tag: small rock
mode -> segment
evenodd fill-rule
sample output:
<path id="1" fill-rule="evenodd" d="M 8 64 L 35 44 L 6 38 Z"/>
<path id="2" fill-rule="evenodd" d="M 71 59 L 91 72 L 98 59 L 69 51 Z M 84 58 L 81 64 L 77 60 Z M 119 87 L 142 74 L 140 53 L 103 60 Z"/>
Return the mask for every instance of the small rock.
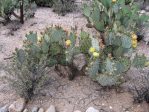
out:
<path id="1" fill-rule="evenodd" d="M 76 112 L 82 112 L 78 110 L 75 110 L 77 111 L 73 111 Z"/>
<path id="2" fill-rule="evenodd" d="M 55 107 L 56 106 L 51 105 L 47 110 L 46 112 L 56 112 Z"/>
<path id="3" fill-rule="evenodd" d="M 145 10 L 148 11 L 149 11 L 149 6 L 146 6 Z"/>
<path id="4" fill-rule="evenodd" d="M 28 109 L 24 109 L 24 111 L 22 112 L 29 112 Z"/>
<path id="5" fill-rule="evenodd" d="M 102 107 L 103 106 L 106 104 L 102 103 Z"/>
<path id="6" fill-rule="evenodd" d="M 114 107 L 110 106 L 108 107 L 111 109 Z"/>
<path id="7" fill-rule="evenodd" d="M 9 112 L 22 112 L 25 106 L 25 100 L 21 98 L 22 99 L 19 99 L 9 106 Z"/>
<path id="8" fill-rule="evenodd" d="M 0 112 L 8 112 L 8 105 L 3 106 L 5 107 L 0 108 Z"/>
<path id="9" fill-rule="evenodd" d="M 141 14 L 145 14 L 147 12 L 145 10 L 141 10 L 140 12 Z"/>
<path id="10" fill-rule="evenodd" d="M 73 61 L 74 66 L 80 71 L 81 71 L 86 64 L 86 59 L 84 54 L 77 54 L 79 55 L 75 55 Z"/>
<path id="11" fill-rule="evenodd" d="M 38 112 L 44 112 L 44 109 L 42 108 L 40 108 Z"/>
<path id="12" fill-rule="evenodd" d="M 33 107 L 32 112 L 38 112 L 39 108 L 37 107 Z"/>
<path id="13" fill-rule="evenodd" d="M 85 111 L 88 112 L 98 112 L 100 111 L 92 107 L 90 107 Z"/>

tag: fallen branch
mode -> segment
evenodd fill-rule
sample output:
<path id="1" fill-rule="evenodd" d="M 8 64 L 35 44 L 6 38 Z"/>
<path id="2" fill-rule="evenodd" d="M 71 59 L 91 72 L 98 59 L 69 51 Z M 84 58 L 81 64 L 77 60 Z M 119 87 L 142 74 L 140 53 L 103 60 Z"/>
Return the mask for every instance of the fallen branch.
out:
<path id="1" fill-rule="evenodd" d="M 14 56 L 12 56 L 10 57 L 4 58 L 4 60 L 12 59 Z"/>
<path id="2" fill-rule="evenodd" d="M 18 19 L 20 19 L 20 16 L 19 16 L 14 12 L 11 14 Z"/>

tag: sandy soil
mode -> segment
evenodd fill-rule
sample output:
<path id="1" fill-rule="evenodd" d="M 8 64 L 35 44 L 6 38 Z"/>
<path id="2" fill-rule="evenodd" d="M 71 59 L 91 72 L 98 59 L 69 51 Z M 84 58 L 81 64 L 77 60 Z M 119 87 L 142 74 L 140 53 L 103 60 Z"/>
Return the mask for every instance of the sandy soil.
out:
<path id="1" fill-rule="evenodd" d="M 146 103 L 138 104 L 133 104 L 133 99 L 131 94 L 124 90 L 121 92 L 117 93 L 114 89 L 105 91 L 101 87 L 101 86 L 86 76 L 80 76 L 76 77 L 72 82 L 67 79 L 60 77 L 56 74 L 52 72 L 48 74 L 51 75 L 51 83 L 40 92 L 39 95 L 35 96 L 32 101 L 28 103 L 28 108 L 31 108 L 35 106 L 42 106 L 45 110 L 49 105 L 53 104 L 57 107 L 57 112 L 72 112 L 75 110 L 80 110 L 83 112 L 90 106 L 92 106 L 98 109 L 102 112 L 149 112 L 149 108 Z M 14 51 L 16 47 L 22 47 L 22 41 L 25 37 L 25 34 L 31 31 L 37 31 L 39 34 L 46 27 L 53 25 L 59 25 L 67 29 L 71 29 L 71 27 L 78 26 L 78 34 L 81 28 L 86 31 L 94 33 L 95 31 L 91 29 L 86 28 L 86 23 L 87 23 L 86 19 L 82 16 L 81 12 L 75 12 L 62 17 L 52 12 L 52 10 L 48 8 L 38 8 L 36 12 L 35 17 L 26 21 L 24 25 L 22 25 L 16 21 L 12 22 L 5 26 L 0 23 L 0 78 L 6 74 L 3 70 L 3 64 L 5 64 L 8 62 L 4 58 L 10 57 L 12 52 Z M 19 98 L 15 93 L 8 85 L 7 81 L 0 80 L 0 107 L 11 103 L 15 100 Z M 139 52 L 146 53 L 149 57 L 149 47 L 142 42 L 139 46 Z M 131 77 L 136 76 L 136 72 L 132 71 L 128 73 Z M 124 83 L 122 87 L 127 88 L 128 83 Z"/>

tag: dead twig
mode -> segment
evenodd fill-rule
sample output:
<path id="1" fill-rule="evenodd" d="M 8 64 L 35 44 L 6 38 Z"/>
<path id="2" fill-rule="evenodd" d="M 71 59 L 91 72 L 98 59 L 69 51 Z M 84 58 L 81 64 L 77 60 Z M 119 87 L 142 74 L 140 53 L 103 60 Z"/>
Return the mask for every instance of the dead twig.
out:
<path id="1" fill-rule="evenodd" d="M 4 58 L 4 60 L 12 59 L 14 56 L 12 56 L 10 57 Z"/>

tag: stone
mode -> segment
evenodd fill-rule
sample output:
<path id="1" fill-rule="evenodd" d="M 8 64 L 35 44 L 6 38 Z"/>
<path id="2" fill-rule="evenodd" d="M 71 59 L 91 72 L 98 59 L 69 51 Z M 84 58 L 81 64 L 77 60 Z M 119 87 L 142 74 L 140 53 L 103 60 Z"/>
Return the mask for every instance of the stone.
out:
<path id="1" fill-rule="evenodd" d="M 148 11 L 149 11 L 149 6 L 146 6 L 145 10 Z"/>
<path id="2" fill-rule="evenodd" d="M 113 107 L 111 106 L 108 107 L 111 109 L 113 109 Z"/>
<path id="3" fill-rule="evenodd" d="M 6 105 L 0 108 L 0 112 L 8 112 L 8 105 Z"/>
<path id="4" fill-rule="evenodd" d="M 56 106 L 52 105 L 45 111 L 48 112 L 56 112 L 55 107 Z"/>
<path id="5" fill-rule="evenodd" d="M 32 112 L 38 112 L 39 108 L 37 107 L 33 107 Z"/>
<path id="6" fill-rule="evenodd" d="M 75 110 L 77 111 L 73 111 L 76 112 L 82 112 L 78 110 Z"/>
<path id="7" fill-rule="evenodd" d="M 143 39 L 146 43 L 147 45 L 149 41 L 149 28 L 148 27 L 144 27 L 144 30 L 143 28 L 142 33 L 144 37 Z"/>
<path id="8" fill-rule="evenodd" d="M 140 12 L 141 14 L 145 14 L 147 12 L 145 10 L 141 10 Z"/>
<path id="9" fill-rule="evenodd" d="M 42 108 L 40 108 L 38 112 L 44 112 L 44 109 Z"/>
<path id="10" fill-rule="evenodd" d="M 90 107 L 85 111 L 88 112 L 98 112 L 100 111 L 92 107 Z"/>
<path id="11" fill-rule="evenodd" d="M 26 104 L 24 99 L 21 98 L 19 99 L 13 103 L 9 106 L 9 112 L 22 112 L 25 106 L 25 104 Z"/>
<path id="12" fill-rule="evenodd" d="M 22 112 L 29 112 L 28 109 L 24 109 L 24 111 Z"/>
<path id="13" fill-rule="evenodd" d="M 83 69 L 86 64 L 86 59 L 84 54 L 77 54 L 79 55 L 75 55 L 73 61 L 73 65 L 80 71 Z"/>

